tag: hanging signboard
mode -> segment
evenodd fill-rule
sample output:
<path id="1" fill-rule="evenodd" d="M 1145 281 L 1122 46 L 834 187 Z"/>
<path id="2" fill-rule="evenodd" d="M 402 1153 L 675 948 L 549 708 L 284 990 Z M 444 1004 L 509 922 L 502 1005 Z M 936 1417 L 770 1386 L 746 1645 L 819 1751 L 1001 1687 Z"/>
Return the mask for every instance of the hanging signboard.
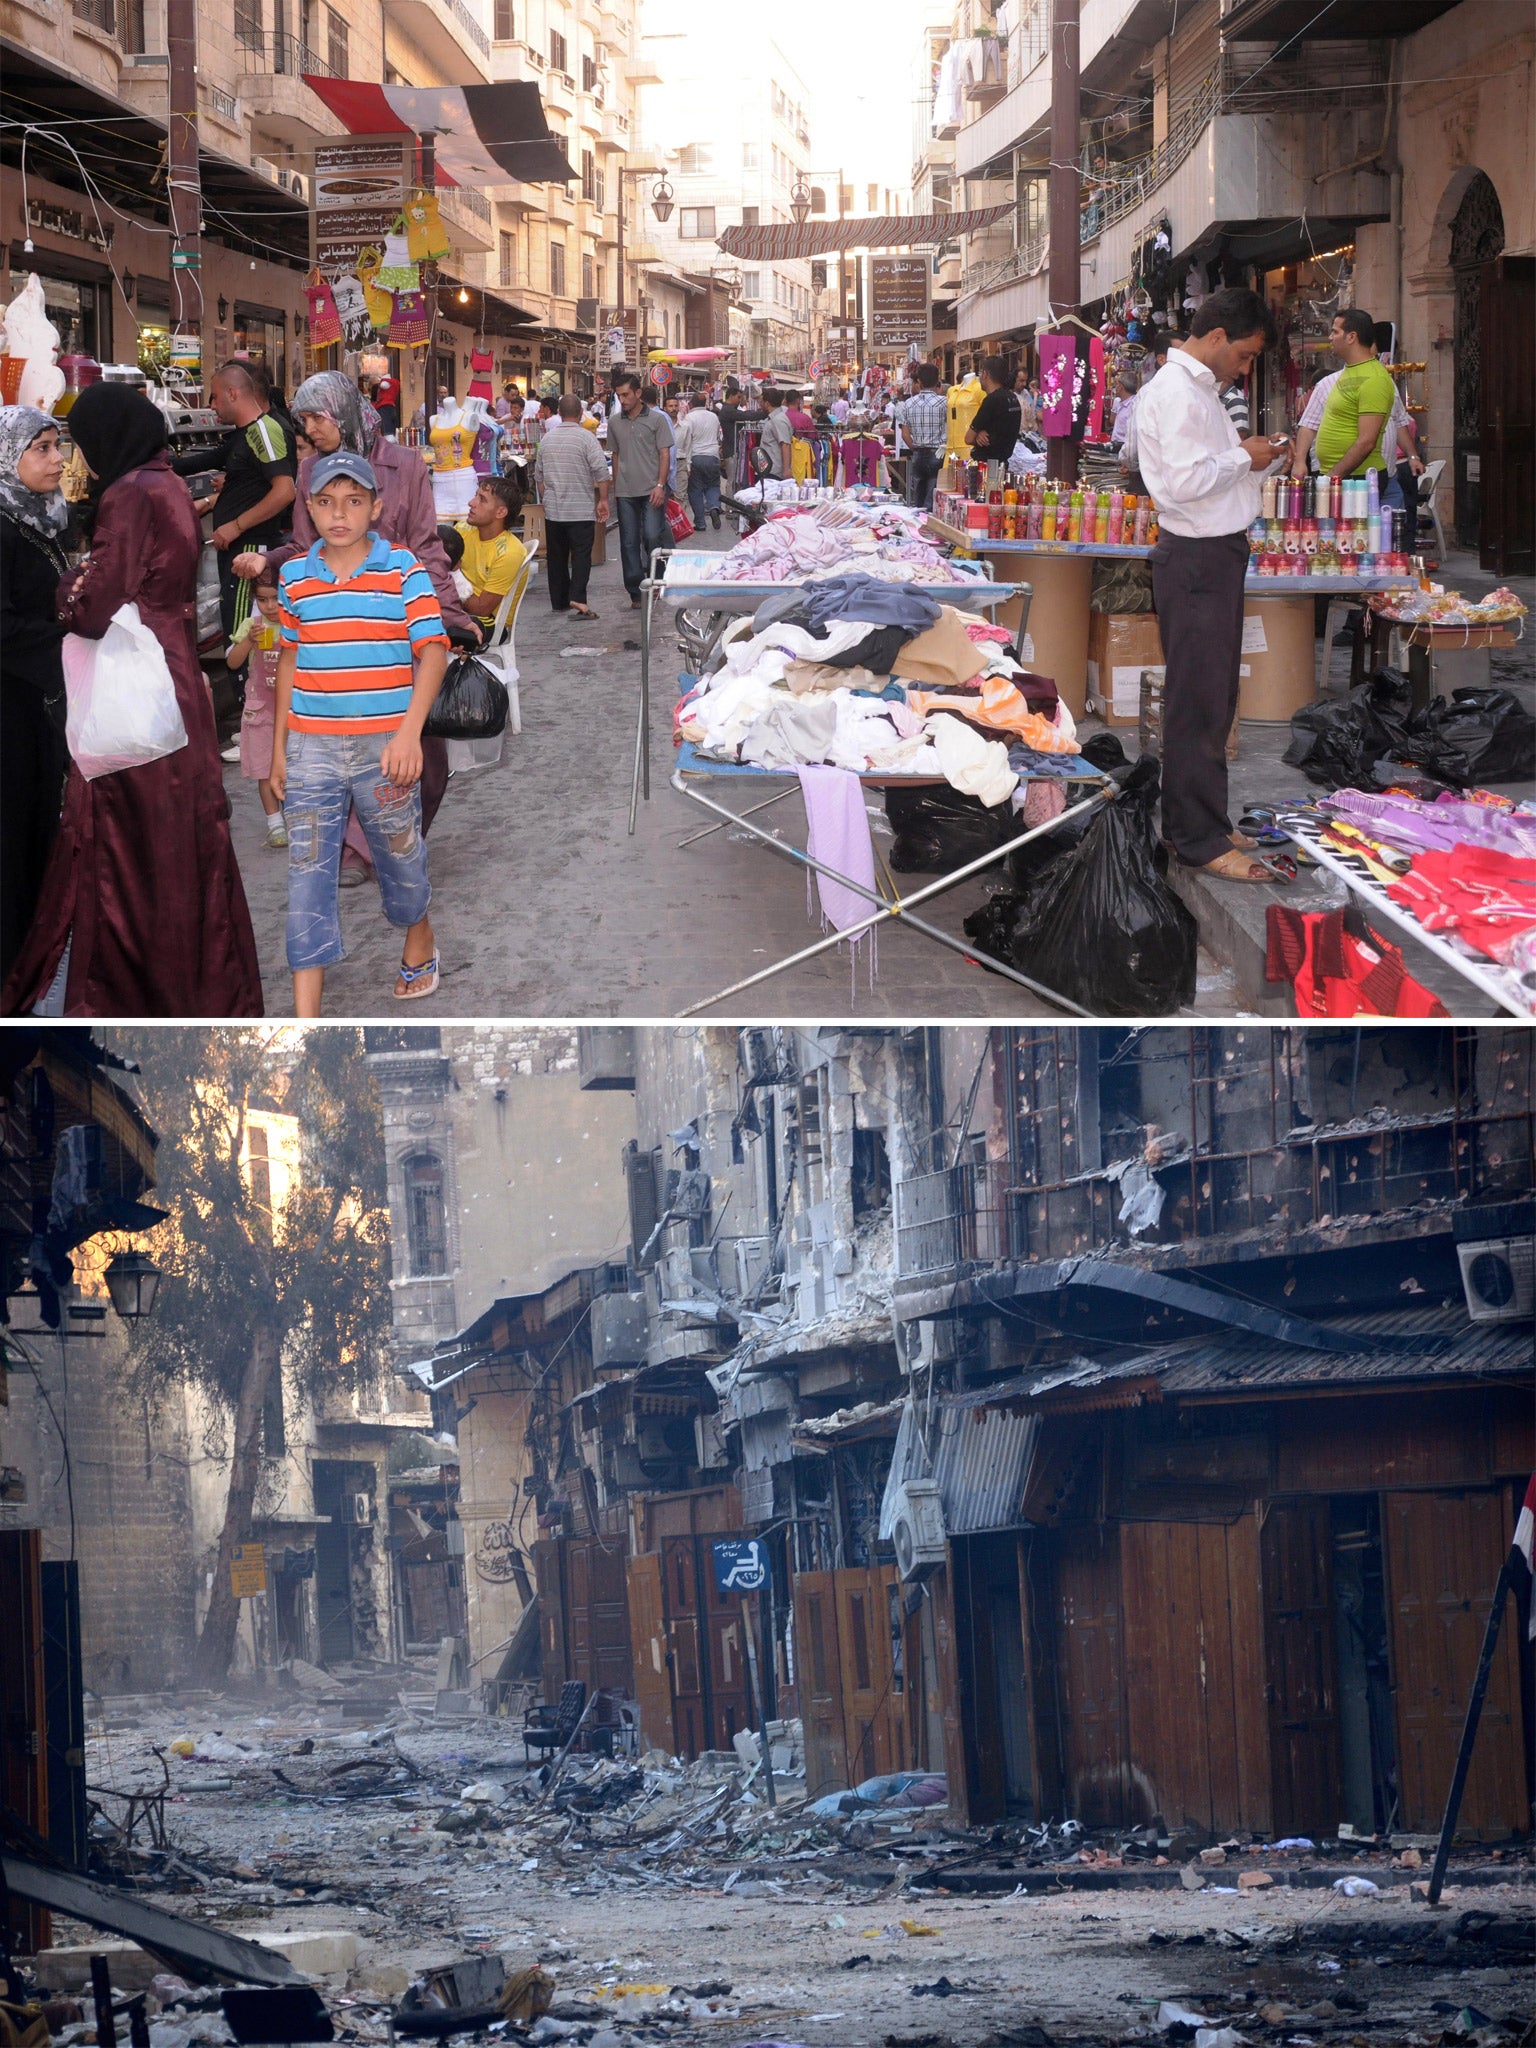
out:
<path id="1" fill-rule="evenodd" d="M 922 255 L 901 256 L 873 256 L 869 259 L 871 347 L 878 351 L 906 351 L 914 344 L 925 353 L 930 344 L 931 279 L 928 259 Z"/>
<path id="2" fill-rule="evenodd" d="M 248 1543 L 234 1546 L 231 1558 L 230 1570 L 232 1595 L 237 1599 L 262 1596 L 267 1592 L 267 1581 L 264 1544 Z"/>
<path id="3" fill-rule="evenodd" d="M 410 196 L 415 169 L 415 138 L 413 136 L 354 137 L 316 144 L 311 189 L 312 258 L 328 276 L 352 271 L 361 247 L 382 243 Z"/>
<path id="4" fill-rule="evenodd" d="M 711 1545 L 717 1589 L 722 1593 L 735 1592 L 744 1593 L 762 1591 L 770 1582 L 770 1562 L 767 1544 L 759 1539 L 744 1540 L 714 1540 Z"/>

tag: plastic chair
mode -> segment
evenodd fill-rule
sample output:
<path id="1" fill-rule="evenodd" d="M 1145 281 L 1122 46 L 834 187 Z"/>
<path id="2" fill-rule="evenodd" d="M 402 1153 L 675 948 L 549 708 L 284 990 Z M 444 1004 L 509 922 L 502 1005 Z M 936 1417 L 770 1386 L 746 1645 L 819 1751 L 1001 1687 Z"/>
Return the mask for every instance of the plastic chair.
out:
<path id="1" fill-rule="evenodd" d="M 1437 503 L 1437 491 L 1446 463 L 1445 458 L 1426 465 L 1418 480 L 1414 540 L 1416 548 L 1419 523 L 1423 513 L 1428 512 L 1434 530 L 1439 558 L 1443 561 L 1447 551 L 1445 536 Z"/>
<path id="2" fill-rule="evenodd" d="M 496 667 L 507 687 L 509 698 L 509 726 L 514 734 L 522 732 L 518 670 L 515 651 L 515 630 L 522 602 L 531 581 L 539 544 L 536 540 L 528 544 L 526 557 L 496 613 L 489 636 L 480 657 Z"/>

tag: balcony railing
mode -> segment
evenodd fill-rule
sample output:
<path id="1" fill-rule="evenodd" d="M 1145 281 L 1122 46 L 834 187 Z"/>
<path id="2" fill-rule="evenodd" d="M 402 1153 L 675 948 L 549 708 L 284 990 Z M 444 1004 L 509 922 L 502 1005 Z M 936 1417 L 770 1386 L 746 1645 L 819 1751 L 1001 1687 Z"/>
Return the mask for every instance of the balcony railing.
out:
<path id="1" fill-rule="evenodd" d="M 479 53 L 483 59 L 489 60 L 491 52 L 491 41 L 476 18 L 460 0 L 438 0 L 445 12 L 451 15 L 463 36 Z"/>
<path id="2" fill-rule="evenodd" d="M 442 196 L 452 205 L 457 205 L 489 227 L 492 221 L 492 210 L 490 202 L 478 191 L 464 186 L 445 190 Z"/>
<path id="3" fill-rule="evenodd" d="M 330 66 L 309 46 L 291 34 L 252 32 L 239 35 L 242 74 L 303 76 L 309 74 L 332 78 L 335 74 Z"/>

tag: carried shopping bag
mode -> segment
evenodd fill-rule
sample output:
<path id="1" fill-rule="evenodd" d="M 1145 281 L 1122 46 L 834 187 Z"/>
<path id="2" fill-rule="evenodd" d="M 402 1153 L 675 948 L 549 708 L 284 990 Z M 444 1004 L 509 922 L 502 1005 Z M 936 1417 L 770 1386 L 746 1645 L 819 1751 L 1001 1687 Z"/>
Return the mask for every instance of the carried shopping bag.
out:
<path id="1" fill-rule="evenodd" d="M 221 630 L 221 585 L 218 550 L 211 542 L 204 545 L 199 556 L 196 584 L 196 638 L 200 647 L 217 637 Z"/>
<path id="2" fill-rule="evenodd" d="M 695 530 L 690 514 L 678 499 L 669 497 L 666 504 L 666 518 L 673 540 L 677 542 L 682 542 L 693 534 Z"/>
<path id="3" fill-rule="evenodd" d="M 503 730 L 509 714 L 510 702 L 507 686 L 494 667 L 472 654 L 464 654 L 450 661 L 440 690 L 423 726 L 424 735 L 450 740 L 470 741 L 496 738 Z"/>
<path id="4" fill-rule="evenodd" d="M 176 752 L 188 744 L 171 674 L 158 638 L 142 623 L 136 603 L 119 607 L 100 640 L 66 634 L 61 647 L 68 704 L 66 738 L 71 758 L 87 780 L 141 765 Z"/>

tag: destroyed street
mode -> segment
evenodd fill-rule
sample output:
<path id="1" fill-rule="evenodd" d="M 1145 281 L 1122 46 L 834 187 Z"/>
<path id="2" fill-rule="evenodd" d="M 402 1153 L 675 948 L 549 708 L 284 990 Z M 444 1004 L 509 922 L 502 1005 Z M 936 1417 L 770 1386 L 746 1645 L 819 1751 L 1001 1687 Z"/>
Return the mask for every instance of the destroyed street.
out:
<path id="1" fill-rule="evenodd" d="M 0 1037 L 0 1355 L 0 2048 L 275 2048 L 315 2042 L 593 2048 L 1536 2048 L 1533 1621 L 1536 1032 L 1360 1023 L 1286 1028 L 19 1027 Z"/>

